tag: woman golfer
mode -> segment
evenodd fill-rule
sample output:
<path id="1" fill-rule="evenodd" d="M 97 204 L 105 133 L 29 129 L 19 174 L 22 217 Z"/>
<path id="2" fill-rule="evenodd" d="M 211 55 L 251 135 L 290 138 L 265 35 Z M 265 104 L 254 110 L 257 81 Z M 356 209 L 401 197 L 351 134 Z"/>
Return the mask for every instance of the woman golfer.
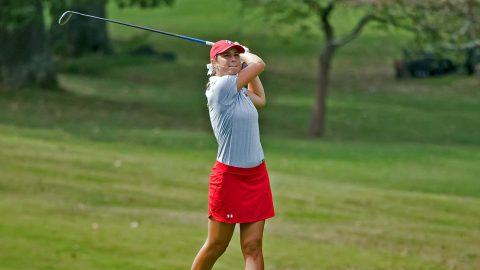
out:
<path id="1" fill-rule="evenodd" d="M 249 52 L 245 47 L 227 40 L 220 40 L 213 45 L 210 51 L 210 57 L 212 72 L 206 91 L 209 114 L 213 130 L 218 143 L 217 161 L 211 171 L 209 187 L 208 234 L 205 243 L 198 253 L 192 265 L 192 269 L 211 269 L 216 261 L 225 251 L 231 239 L 236 223 L 240 224 L 240 242 L 245 264 L 245 269 L 264 269 L 262 249 L 262 242 L 265 220 L 274 216 L 274 211 L 271 190 L 262 147 L 260 141 L 257 108 L 265 105 L 265 95 L 263 87 L 258 75 L 264 71 L 265 64 L 261 58 Z"/>

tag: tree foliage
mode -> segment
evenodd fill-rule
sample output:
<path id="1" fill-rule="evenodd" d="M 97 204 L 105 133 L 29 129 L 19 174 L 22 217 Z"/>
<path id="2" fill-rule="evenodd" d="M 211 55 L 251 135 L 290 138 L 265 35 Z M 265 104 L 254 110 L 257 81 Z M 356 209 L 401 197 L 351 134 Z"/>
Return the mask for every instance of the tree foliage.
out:
<path id="1" fill-rule="evenodd" d="M 18 88 L 30 85 L 41 86 L 45 88 L 56 88 L 57 83 L 55 70 L 50 54 L 52 47 L 62 48 L 66 55 L 79 55 L 84 52 L 91 51 L 110 52 L 109 39 L 104 22 L 93 20 L 78 20 L 68 24 L 68 29 L 59 29 L 56 19 L 66 10 L 84 9 L 88 11 L 92 11 L 95 15 L 106 16 L 105 7 L 108 0 L 1 0 L 0 7 L 0 88 Z M 163 5 L 171 5 L 174 0 L 110 0 L 115 2 L 121 7 L 130 7 L 151 8 Z M 47 7 L 53 20 L 51 27 L 46 27 L 44 14 Z M 47 34 L 46 28 L 50 28 L 50 35 Z"/>
<path id="2" fill-rule="evenodd" d="M 415 1 L 395 0 L 395 4 L 391 3 L 390 5 L 383 4 L 380 10 L 388 14 L 395 12 L 400 14 L 396 17 L 403 16 L 410 20 L 410 28 L 416 35 L 419 42 L 423 44 L 430 44 L 437 48 L 465 49 L 480 46 L 480 0 L 439 0 Z"/>
<path id="3" fill-rule="evenodd" d="M 35 3 L 39 1 L 31 0 L 2 0 L 0 7 L 0 26 L 4 30 L 9 31 L 13 31 L 17 28 L 33 22 L 38 22 L 42 18 L 43 14 L 38 14 Z"/>
<path id="4" fill-rule="evenodd" d="M 54 19 L 50 28 L 51 46 L 57 55 L 72 56 L 80 56 L 86 53 L 104 53 L 108 54 L 113 52 L 109 36 L 107 32 L 107 27 L 105 21 L 88 19 L 78 16 L 74 16 L 67 25 L 60 27 Z M 50 13 L 53 18 L 58 18 L 65 10 L 70 10 L 102 17 L 107 17 L 106 6 L 109 0 L 52 0 L 50 3 Z M 171 5 L 174 0 L 110 0 L 116 3 L 119 7 L 124 8 L 138 7 L 143 8 L 153 8 L 165 5 Z"/>
<path id="5" fill-rule="evenodd" d="M 0 7 L 0 88 L 20 88 L 27 85 L 33 85 L 48 88 L 55 88 L 57 83 L 54 69 L 48 49 L 48 41 L 45 31 L 43 15 L 43 8 L 41 0 L 21 0 L 15 1 L 5 1 Z"/>
<path id="6" fill-rule="evenodd" d="M 463 49 L 474 46 L 480 46 L 480 0 L 350 0 L 241 0 L 250 7 L 254 6 L 261 11 L 262 17 L 275 28 L 292 33 L 306 33 L 318 30 L 321 26 L 321 13 L 341 6 L 364 11 L 364 16 L 358 21 L 376 21 L 410 31 L 414 34 L 419 45 L 431 45 L 446 48 L 456 48 Z"/>
<path id="7" fill-rule="evenodd" d="M 175 0 L 114 0 L 120 8 L 134 7 L 147 8 L 151 8 L 158 7 L 162 5 L 172 5 L 174 1 Z"/>
<path id="8" fill-rule="evenodd" d="M 38 2 L 42 2 L 43 6 L 47 6 L 50 7 L 50 13 L 52 17 L 56 18 L 65 11 L 72 7 L 91 4 L 99 1 L 85 0 L 2 0 L 0 4 L 0 27 L 5 30 L 12 31 L 16 28 L 21 27 L 32 22 L 39 22 L 39 20 L 43 18 L 43 13 L 39 13 L 34 6 Z M 115 2 L 120 8 L 138 7 L 143 8 L 152 8 L 159 7 L 163 5 L 172 5 L 175 0 L 110 0 Z M 106 0 L 102 1 L 106 4 Z M 55 24 L 57 20 L 53 20 Z"/>
<path id="9" fill-rule="evenodd" d="M 320 29 L 325 39 L 318 41 L 322 48 L 319 58 L 319 69 L 317 77 L 317 93 L 310 126 L 310 136 L 323 136 L 326 119 L 326 101 L 329 85 L 331 63 L 336 50 L 358 37 L 369 22 L 378 22 L 383 25 L 390 25 L 411 31 L 416 38 L 417 44 L 425 46 L 426 44 L 436 47 L 465 49 L 480 46 L 480 0 L 336 0 L 242 0 L 248 7 L 249 13 L 253 7 L 266 22 L 272 27 L 291 34 L 303 34 Z M 336 27 L 332 23 L 332 14 L 341 7 L 359 10 L 361 14 L 346 33 L 339 34 Z"/>
<path id="10" fill-rule="evenodd" d="M 318 61 L 317 88 L 316 95 L 311 117 L 309 135 L 316 137 L 320 137 L 324 135 L 327 109 L 327 104 L 326 100 L 328 95 L 331 65 L 335 52 L 341 47 L 355 39 L 369 22 L 382 19 L 373 13 L 367 10 L 363 16 L 359 18 L 347 33 L 338 35 L 335 27 L 332 23 L 331 17 L 340 4 L 350 5 L 355 4 L 361 4 L 357 1 L 341 0 L 318 1 L 314 0 L 303 0 L 299 1 L 291 0 L 244 0 L 244 3 L 251 6 L 260 6 L 259 10 L 262 14 L 264 18 L 277 28 L 282 28 L 286 26 L 287 29 L 295 31 L 308 32 L 315 29 L 320 29 L 324 36 L 323 43 L 319 39 L 319 44 L 323 44 Z"/>

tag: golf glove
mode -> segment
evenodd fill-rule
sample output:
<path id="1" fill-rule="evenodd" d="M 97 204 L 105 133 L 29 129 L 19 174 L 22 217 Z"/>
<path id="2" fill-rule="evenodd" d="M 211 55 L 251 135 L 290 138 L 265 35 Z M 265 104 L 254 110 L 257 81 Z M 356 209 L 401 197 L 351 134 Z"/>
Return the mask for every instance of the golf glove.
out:
<path id="1" fill-rule="evenodd" d="M 245 51 L 246 52 L 250 52 L 249 48 L 243 45 L 238 42 L 234 42 L 234 43 L 239 45 L 243 47 Z"/>

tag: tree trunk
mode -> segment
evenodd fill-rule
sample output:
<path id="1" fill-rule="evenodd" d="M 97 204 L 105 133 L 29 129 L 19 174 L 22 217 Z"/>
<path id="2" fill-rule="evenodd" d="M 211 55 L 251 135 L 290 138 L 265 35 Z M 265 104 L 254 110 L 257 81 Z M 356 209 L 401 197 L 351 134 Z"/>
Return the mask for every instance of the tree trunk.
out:
<path id="1" fill-rule="evenodd" d="M 327 104 L 326 102 L 328 93 L 330 72 L 331 68 L 331 61 L 336 49 L 336 47 L 330 43 L 327 43 L 322 52 L 318 60 L 319 66 L 317 80 L 317 88 L 315 102 L 313 109 L 311 121 L 309 135 L 313 137 L 322 137 L 324 134 L 326 122 L 326 118 Z"/>
<path id="2" fill-rule="evenodd" d="M 23 4 L 28 13 L 23 15 L 31 18 L 26 23 L 13 27 L 9 27 L 5 25 L 0 25 L 0 88 L 9 89 L 15 89 L 26 86 L 31 85 L 39 86 L 45 88 L 56 88 L 57 84 L 56 75 L 48 48 L 48 40 L 44 25 L 43 10 L 41 0 L 36 0 Z"/>
<path id="3" fill-rule="evenodd" d="M 52 46 L 55 52 L 61 55 L 70 56 L 79 56 L 83 54 L 91 52 L 100 53 L 111 53 L 112 51 L 105 21 L 92 19 L 77 15 L 73 15 L 70 21 L 65 25 L 59 27 L 57 20 L 53 20 L 50 29 Z M 67 10 L 71 10 L 100 17 L 106 17 L 106 0 L 74 0 L 72 5 L 66 5 L 64 1 L 56 2 L 52 4 L 51 11 L 52 17 L 58 19 L 63 11 Z"/>

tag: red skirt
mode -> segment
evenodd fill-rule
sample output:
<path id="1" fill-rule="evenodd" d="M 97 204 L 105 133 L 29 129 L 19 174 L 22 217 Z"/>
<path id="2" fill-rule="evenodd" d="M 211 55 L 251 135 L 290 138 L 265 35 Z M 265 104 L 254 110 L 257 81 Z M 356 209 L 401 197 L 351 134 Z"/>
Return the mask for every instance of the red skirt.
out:
<path id="1" fill-rule="evenodd" d="M 268 174 L 266 167 L 265 162 L 256 167 L 250 168 L 241 168 L 232 166 L 216 161 L 210 176 L 209 191 L 209 217 L 221 222 L 228 223 L 248 223 L 267 219 L 274 216 L 274 208 Z"/>

